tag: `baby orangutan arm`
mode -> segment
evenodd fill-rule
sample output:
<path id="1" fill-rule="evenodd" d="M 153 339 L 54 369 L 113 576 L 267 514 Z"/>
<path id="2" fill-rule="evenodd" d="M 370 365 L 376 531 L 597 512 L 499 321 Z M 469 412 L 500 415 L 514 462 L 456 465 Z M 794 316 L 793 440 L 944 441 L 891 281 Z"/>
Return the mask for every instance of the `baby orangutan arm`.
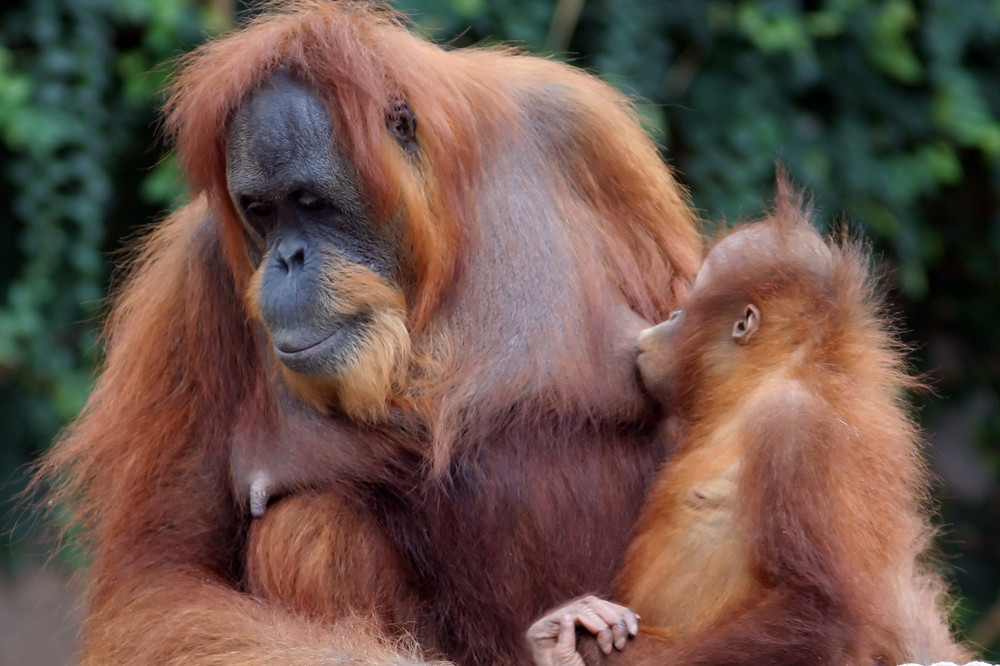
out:
<path id="1" fill-rule="evenodd" d="M 593 634 L 603 654 L 610 654 L 614 649 L 623 650 L 629 638 L 636 635 L 638 631 L 639 616 L 628 608 L 594 596 L 584 596 L 551 611 L 534 623 L 527 631 L 526 638 L 535 666 L 584 666 L 585 661 L 576 648 L 576 627 L 581 627 Z"/>

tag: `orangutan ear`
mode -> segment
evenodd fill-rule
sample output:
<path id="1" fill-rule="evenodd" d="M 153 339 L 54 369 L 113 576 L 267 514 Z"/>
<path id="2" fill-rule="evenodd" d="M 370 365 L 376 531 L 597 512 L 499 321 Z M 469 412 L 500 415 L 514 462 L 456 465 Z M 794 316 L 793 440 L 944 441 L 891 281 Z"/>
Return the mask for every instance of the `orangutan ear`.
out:
<path id="1" fill-rule="evenodd" d="M 386 126 L 394 137 L 407 152 L 414 153 L 417 149 L 416 133 L 417 129 L 417 119 L 405 101 L 399 100 L 391 104 L 386 115 Z"/>
<path id="2" fill-rule="evenodd" d="M 749 343 L 760 326 L 761 316 L 759 308 L 752 304 L 747 304 L 740 319 L 734 324 L 733 333 L 733 338 L 739 345 L 745 345 Z"/>

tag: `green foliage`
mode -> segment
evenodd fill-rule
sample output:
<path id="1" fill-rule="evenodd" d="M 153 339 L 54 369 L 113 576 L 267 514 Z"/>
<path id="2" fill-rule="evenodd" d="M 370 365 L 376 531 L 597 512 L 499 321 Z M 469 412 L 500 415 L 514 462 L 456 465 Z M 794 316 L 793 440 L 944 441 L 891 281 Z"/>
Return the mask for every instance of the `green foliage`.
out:
<path id="1" fill-rule="evenodd" d="M 964 494 L 961 481 L 950 491 L 962 500 L 943 505 L 958 534 L 977 536 L 947 550 L 959 553 L 963 591 L 971 598 L 962 620 L 971 623 L 997 595 L 1000 536 L 983 509 L 998 494 L 999 458 L 984 453 L 1000 432 L 1000 338 L 994 332 L 1000 305 L 1000 3 L 995 0 L 758 0 L 589 0 L 401 0 L 395 3 L 438 41 L 460 45 L 505 40 L 539 51 L 545 43 L 636 97 L 641 118 L 680 174 L 707 219 L 733 219 L 758 214 L 772 196 L 775 160 L 780 160 L 816 200 L 822 225 L 843 219 L 870 237 L 892 266 L 898 306 L 919 348 L 918 359 L 942 395 L 923 411 L 929 429 L 951 421 L 967 402 L 978 407 L 963 423 L 965 438 L 982 446 L 975 462 L 991 480 L 977 497 Z M 104 254 L 174 201 L 179 192 L 175 164 L 154 141 L 154 107 L 169 67 L 159 64 L 224 26 L 227 19 L 192 0 L 53 0 L 9 4 L 0 9 L 0 223 L 8 242 L 0 245 L 0 473 L 6 475 L 49 441 L 56 428 L 79 408 L 87 392 L 96 351 L 94 322 L 108 281 Z M 553 36 L 557 2 L 565 35 Z"/>
<path id="2" fill-rule="evenodd" d="M 118 181 L 119 168 L 131 162 L 126 155 L 154 142 L 149 129 L 156 95 L 166 70 L 154 68 L 180 51 L 183 39 L 197 39 L 201 29 L 191 6 L 175 1 L 115 0 L 78 0 L 7 6 L 0 11 L 0 222 L 6 241 L 0 249 L 0 480 L 11 479 L 15 469 L 50 441 L 60 426 L 80 409 L 89 391 L 96 353 L 96 324 L 106 286 L 105 251 L 119 246 L 120 239 L 107 234 L 116 231 L 115 216 L 138 203 L 126 186 L 143 175 L 133 173 Z M 149 190 L 155 197 L 148 215 L 170 202 L 163 185 Z M 17 488 L 22 480 L 17 476 L 10 487 Z"/>

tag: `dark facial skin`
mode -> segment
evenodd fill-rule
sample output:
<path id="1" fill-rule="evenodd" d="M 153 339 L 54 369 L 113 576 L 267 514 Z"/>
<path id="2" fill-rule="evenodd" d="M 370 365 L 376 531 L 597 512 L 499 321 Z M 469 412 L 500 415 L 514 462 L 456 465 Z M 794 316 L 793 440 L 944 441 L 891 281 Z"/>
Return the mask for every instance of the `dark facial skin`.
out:
<path id="1" fill-rule="evenodd" d="M 344 364 L 350 351 L 365 334 L 371 314 L 341 289 L 338 275 L 347 270 L 370 271 L 384 281 L 395 285 L 397 267 L 396 244 L 391 223 L 376 224 L 370 217 L 354 170 L 335 140 L 335 129 L 322 102 L 305 86 L 280 70 L 238 109 L 228 127 L 227 172 L 231 197 L 244 221 L 250 255 L 257 264 L 251 294 L 271 338 L 277 358 L 292 371 L 306 375 L 333 374 Z M 396 134 L 416 127 L 407 108 L 394 117 L 404 118 L 389 129 Z"/>

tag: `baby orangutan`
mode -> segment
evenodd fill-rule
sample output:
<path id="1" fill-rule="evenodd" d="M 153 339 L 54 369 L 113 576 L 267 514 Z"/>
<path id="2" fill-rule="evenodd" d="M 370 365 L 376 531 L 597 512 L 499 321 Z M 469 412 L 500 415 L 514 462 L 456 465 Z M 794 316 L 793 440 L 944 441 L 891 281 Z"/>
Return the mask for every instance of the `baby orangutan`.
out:
<path id="1" fill-rule="evenodd" d="M 615 598 L 628 609 L 600 600 L 578 600 L 550 613 L 528 630 L 529 643 L 538 665 L 621 664 L 890 664 L 964 660 L 968 655 L 949 635 L 943 582 L 925 563 L 930 531 L 925 507 L 927 485 L 918 436 L 903 394 L 919 384 L 907 371 L 903 350 L 885 318 L 869 272 L 869 256 L 856 244 L 823 241 L 787 184 L 780 181 L 777 211 L 766 220 L 737 228 L 711 249 L 682 310 L 639 336 L 638 367 L 647 390 L 677 422 L 680 443 L 653 485 L 616 585 Z M 598 651 L 584 635 L 578 647 L 575 626 L 606 633 Z M 641 614 L 643 628 L 635 634 L 629 609 Z"/>

